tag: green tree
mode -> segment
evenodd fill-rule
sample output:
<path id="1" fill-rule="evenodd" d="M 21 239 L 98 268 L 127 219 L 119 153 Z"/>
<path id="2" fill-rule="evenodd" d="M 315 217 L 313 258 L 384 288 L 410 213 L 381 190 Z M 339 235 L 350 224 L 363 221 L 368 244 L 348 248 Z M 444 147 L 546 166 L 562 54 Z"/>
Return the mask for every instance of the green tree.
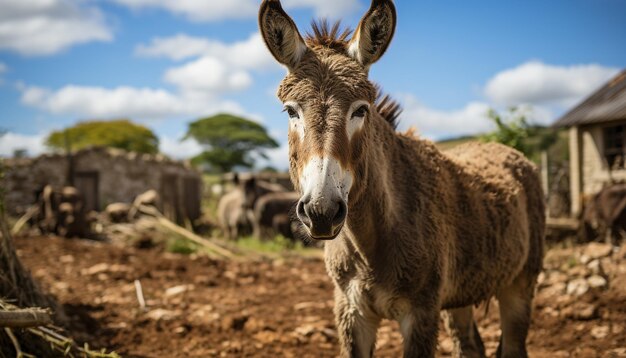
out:
<path id="1" fill-rule="evenodd" d="M 496 125 L 496 130 L 481 136 L 480 140 L 487 142 L 498 142 L 514 148 L 525 154 L 529 158 L 534 161 L 538 161 L 540 152 L 552 146 L 557 140 L 557 133 L 553 130 L 549 128 L 529 124 L 527 117 L 528 112 L 518 107 L 511 107 L 506 113 L 501 114 L 491 108 L 487 114 L 488 118 Z"/>
<path id="2" fill-rule="evenodd" d="M 159 141 L 156 135 L 149 129 L 141 125 L 135 124 L 128 120 L 122 119 L 121 120 L 105 121 L 88 121 L 79 123 L 73 126 L 60 131 L 53 132 L 46 138 L 46 145 L 51 148 L 56 149 L 65 149 L 68 143 L 72 150 L 78 150 L 86 147 L 95 146 L 101 146 L 117 148 L 142 153 L 154 154 L 158 152 Z"/>
<path id="3" fill-rule="evenodd" d="M 264 149 L 278 148 L 278 144 L 267 132 L 263 126 L 255 122 L 239 117 L 227 114 L 219 114 L 214 116 L 197 120 L 189 124 L 188 130 L 184 139 L 193 138 L 205 148 L 204 152 L 191 160 L 197 165 L 209 164 L 214 171 L 227 172 L 238 166 L 249 168 L 254 166 L 253 152 L 262 158 L 267 158 Z"/>

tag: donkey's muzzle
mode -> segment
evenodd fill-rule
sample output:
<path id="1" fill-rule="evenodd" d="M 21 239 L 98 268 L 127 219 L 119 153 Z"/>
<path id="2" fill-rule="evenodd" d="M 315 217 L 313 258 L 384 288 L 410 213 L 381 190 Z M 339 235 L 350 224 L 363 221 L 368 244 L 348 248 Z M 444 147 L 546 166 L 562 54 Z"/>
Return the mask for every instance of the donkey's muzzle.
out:
<path id="1" fill-rule="evenodd" d="M 307 228 L 311 237 L 318 240 L 332 240 L 340 233 L 347 215 L 347 206 L 344 200 L 332 201 L 325 201 L 323 204 L 318 201 L 314 201 L 309 197 L 305 197 L 300 200 L 297 206 L 297 215 L 300 220 Z"/>

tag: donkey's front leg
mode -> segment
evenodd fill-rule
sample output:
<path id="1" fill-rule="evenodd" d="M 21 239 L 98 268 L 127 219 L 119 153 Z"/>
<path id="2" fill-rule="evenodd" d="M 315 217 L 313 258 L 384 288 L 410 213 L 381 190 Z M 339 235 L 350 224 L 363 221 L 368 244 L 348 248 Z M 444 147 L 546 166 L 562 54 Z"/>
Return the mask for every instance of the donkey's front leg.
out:
<path id="1" fill-rule="evenodd" d="M 422 307 L 414 307 L 412 310 L 400 318 L 399 322 L 404 342 L 404 358 L 429 358 L 434 357 L 437 345 L 437 341 L 439 317 L 439 309 L 434 307 L 430 309 Z"/>
<path id="2" fill-rule="evenodd" d="M 368 312 L 364 312 L 350 302 L 343 292 L 336 288 L 335 293 L 335 317 L 340 344 L 341 354 L 341 358 L 367 358 L 372 357 L 375 346 L 376 336 L 377 330 L 381 319 Z"/>

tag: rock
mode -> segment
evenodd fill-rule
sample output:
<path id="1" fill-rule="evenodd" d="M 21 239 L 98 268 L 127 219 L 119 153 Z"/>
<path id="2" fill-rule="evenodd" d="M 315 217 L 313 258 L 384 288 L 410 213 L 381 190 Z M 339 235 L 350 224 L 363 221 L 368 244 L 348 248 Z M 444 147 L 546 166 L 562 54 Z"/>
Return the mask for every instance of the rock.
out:
<path id="1" fill-rule="evenodd" d="M 586 293 L 589 289 L 589 285 L 585 279 L 583 278 L 576 278 L 568 283 L 567 286 L 566 291 L 568 295 L 571 295 L 580 296 Z"/>
<path id="2" fill-rule="evenodd" d="M 586 264 L 592 260 L 594 259 L 585 254 L 582 254 L 579 259 L 579 260 L 582 264 Z"/>
<path id="3" fill-rule="evenodd" d="M 313 309 L 323 309 L 327 308 L 327 306 L 325 302 L 302 302 L 294 305 L 294 310 L 298 311 L 302 310 Z"/>
<path id="4" fill-rule="evenodd" d="M 583 265 L 578 265 L 573 267 L 568 270 L 568 275 L 571 277 L 585 277 L 589 276 L 589 273 L 587 267 Z"/>
<path id="5" fill-rule="evenodd" d="M 598 243 L 592 242 L 587 245 L 583 250 L 583 255 L 587 256 L 591 259 L 597 259 L 605 257 L 611 255 L 613 249 L 612 245 L 603 243 Z"/>
<path id="6" fill-rule="evenodd" d="M 238 315 L 240 316 L 235 316 L 227 317 L 222 320 L 222 329 L 226 331 L 230 330 L 234 330 L 239 331 L 243 330 L 250 316 L 246 315 Z"/>
<path id="7" fill-rule="evenodd" d="M 613 354 L 617 357 L 626 357 L 626 347 L 620 347 L 622 348 L 617 348 L 610 351 Z"/>
<path id="8" fill-rule="evenodd" d="M 591 261 L 587 264 L 588 271 L 589 270 L 593 275 L 600 275 L 604 274 L 603 268 L 601 263 L 600 260 L 596 259 Z"/>
<path id="9" fill-rule="evenodd" d="M 81 274 L 86 275 L 95 275 L 109 270 L 110 265 L 106 263 L 101 263 L 90 267 L 90 268 L 85 269 L 81 270 Z"/>
<path id="10" fill-rule="evenodd" d="M 321 333 L 325 335 L 329 341 L 332 340 L 336 340 L 338 339 L 338 335 L 335 329 L 325 328 L 323 329 L 322 329 Z"/>
<path id="11" fill-rule="evenodd" d="M 113 203 L 108 205 L 105 209 L 105 211 L 110 221 L 115 223 L 128 222 L 128 214 L 131 208 L 131 205 L 124 203 Z"/>
<path id="12" fill-rule="evenodd" d="M 162 320 L 171 320 L 177 317 L 179 314 L 178 312 L 159 308 L 151 311 L 145 315 L 149 318 L 157 321 Z"/>
<path id="13" fill-rule="evenodd" d="M 90 267 L 86 269 L 81 270 L 81 274 L 86 275 L 96 275 L 107 272 L 114 273 L 129 272 L 132 270 L 129 266 L 117 264 L 112 264 L 112 265 L 105 263 L 101 263 Z"/>
<path id="14" fill-rule="evenodd" d="M 547 276 L 545 281 L 545 285 L 553 285 L 559 283 L 563 283 L 567 282 L 569 276 L 557 270 L 555 270 L 550 272 Z"/>
<path id="15" fill-rule="evenodd" d="M 591 277 L 587 278 L 587 282 L 590 288 L 599 289 L 606 288 L 608 284 L 607 280 L 603 277 L 598 275 L 592 275 Z"/>
<path id="16" fill-rule="evenodd" d="M 304 326 L 297 327 L 295 330 L 296 333 L 303 336 L 308 337 L 312 335 L 316 330 L 314 326 L 310 325 L 302 325 Z"/>
<path id="17" fill-rule="evenodd" d="M 280 333 L 275 332 L 265 330 L 267 331 L 262 331 L 253 335 L 254 338 L 264 344 L 267 344 L 272 343 L 278 341 L 278 340 L 281 335 Z"/>
<path id="18" fill-rule="evenodd" d="M 160 197 L 157 191 L 153 190 L 149 190 L 141 194 L 136 197 L 133 203 L 133 206 L 147 205 L 152 206 L 157 206 L 160 200 Z"/>
<path id="19" fill-rule="evenodd" d="M 542 292 L 544 294 L 548 296 L 559 296 L 563 294 L 566 290 L 567 285 L 563 282 L 558 282 L 554 284 L 545 288 Z"/>
<path id="20" fill-rule="evenodd" d="M 192 285 L 179 285 L 177 286 L 171 287 L 167 289 L 166 289 L 164 294 L 166 297 L 170 297 L 178 295 L 193 289 L 195 287 Z"/>
<path id="21" fill-rule="evenodd" d="M 586 303 L 582 302 L 578 302 L 573 305 L 568 307 L 563 310 L 563 314 L 567 317 L 574 318 L 572 319 L 580 320 L 584 321 L 593 319 L 598 317 L 598 311 L 596 306 Z"/>
<path id="22" fill-rule="evenodd" d="M 609 333 L 609 326 L 597 326 L 591 329 L 591 334 L 594 338 L 599 339 L 605 338 Z"/>
<path id="23" fill-rule="evenodd" d="M 598 353 L 595 349 L 587 347 L 582 347 L 584 348 L 579 348 L 574 352 L 576 353 L 570 356 L 587 358 L 596 357 L 598 357 Z"/>

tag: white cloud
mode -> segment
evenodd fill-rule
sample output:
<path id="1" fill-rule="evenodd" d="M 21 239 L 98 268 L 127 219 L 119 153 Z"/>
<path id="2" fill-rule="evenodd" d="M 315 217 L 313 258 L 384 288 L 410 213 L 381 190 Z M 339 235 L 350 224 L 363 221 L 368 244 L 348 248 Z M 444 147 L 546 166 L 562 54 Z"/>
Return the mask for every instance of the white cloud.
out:
<path id="1" fill-rule="evenodd" d="M 193 21 L 216 21 L 226 19 L 233 19 L 254 17 L 258 9 L 258 4 L 257 0 L 191 0 L 110 0 L 116 3 L 135 9 L 152 8 L 157 8 L 166 10 L 178 15 L 181 15 Z"/>
<path id="2" fill-rule="evenodd" d="M 503 71 L 497 74 L 489 80 L 485 88 L 485 94 L 488 98 L 496 103 L 504 105 L 533 104 L 553 104 L 565 107 L 569 107 L 590 94 L 617 73 L 619 69 L 594 64 L 565 66 L 548 65 L 538 61 L 529 61 L 514 68 Z"/>
<path id="3" fill-rule="evenodd" d="M 183 92 L 200 92 L 217 94 L 247 89 L 252 83 L 252 77 L 249 71 L 271 68 L 279 68 L 265 46 L 259 33 L 254 33 L 248 39 L 229 44 L 210 39 L 179 34 L 171 37 L 155 38 L 147 45 L 136 46 L 135 53 L 140 56 L 149 57 L 164 57 L 174 60 L 179 60 L 193 58 L 195 59 L 177 67 L 169 69 L 164 76 L 165 81 L 176 86 Z"/>
<path id="4" fill-rule="evenodd" d="M 151 43 L 147 45 L 140 45 L 136 47 L 135 52 L 138 56 L 149 57 L 163 57 L 175 60 L 181 60 L 195 57 L 208 56 L 218 58 L 234 67 L 245 69 L 261 69 L 275 67 L 279 67 L 267 49 L 259 33 L 253 33 L 248 39 L 230 44 L 226 44 L 220 41 L 199 37 L 194 37 L 183 34 L 179 34 L 169 37 L 159 37 L 152 39 Z"/>
<path id="5" fill-rule="evenodd" d="M 202 147 L 194 140 L 190 139 L 183 141 L 177 138 L 173 138 L 166 136 L 160 136 L 159 141 L 160 139 L 160 151 L 173 158 L 178 159 L 187 159 L 196 156 L 202 152 Z M 182 139 L 182 135 L 178 137 Z"/>
<path id="6" fill-rule="evenodd" d="M 37 156 L 45 151 L 44 141 L 45 135 L 26 135 L 9 132 L 0 137 L 0 156 L 8 157 L 12 157 L 15 150 L 26 150 L 28 156 Z"/>
<path id="7" fill-rule="evenodd" d="M 432 139 L 440 139 L 462 135 L 480 133 L 491 129 L 491 123 L 487 118 L 487 113 L 489 109 L 489 105 L 483 102 L 470 102 L 461 109 L 451 110 L 439 110 L 430 108 L 422 103 L 412 95 L 404 95 L 402 98 L 403 112 L 400 119 L 400 126 L 403 130 L 414 127 L 418 130 L 419 134 Z"/>
<path id="8" fill-rule="evenodd" d="M 223 94 L 245 90 L 250 87 L 253 81 L 250 70 L 273 66 L 274 62 L 263 44 L 259 34 L 253 34 L 246 40 L 229 44 L 181 35 L 168 38 L 155 38 L 150 45 L 137 47 L 136 52 L 143 56 L 163 56 L 177 58 L 175 54 L 185 49 L 190 43 L 192 48 L 179 58 L 199 57 L 190 61 L 166 70 L 163 76 L 164 81 L 175 86 L 174 91 L 160 88 L 141 88 L 125 86 L 106 88 L 95 86 L 80 86 L 69 84 L 55 90 L 22 84 L 18 87 L 22 93 L 21 103 L 55 114 L 71 115 L 83 118 L 101 118 L 129 117 L 135 119 L 147 119 L 168 118 L 184 116 L 202 116 L 226 111 L 255 118 L 259 116 L 247 115 L 238 104 L 220 98 Z"/>
<path id="9" fill-rule="evenodd" d="M 179 67 L 168 70 L 164 76 L 165 81 L 175 85 L 185 92 L 218 93 L 243 90 L 249 87 L 252 83 L 252 78 L 247 72 L 231 68 L 227 63 L 212 57 L 207 56 L 191 62 Z"/>
<path id="10" fill-rule="evenodd" d="M 200 37 L 194 37 L 184 34 L 179 34 L 169 37 L 161 37 L 153 38 L 150 44 L 146 45 L 142 44 L 138 45 L 135 49 L 135 54 L 139 56 L 148 57 L 154 57 L 158 58 L 163 57 L 175 60 L 181 60 L 207 54 L 214 54 L 218 52 L 223 52 L 225 45 L 221 42 Z"/>
<path id="11" fill-rule="evenodd" d="M 193 94 L 174 93 L 161 89 L 126 87 L 108 88 L 67 85 L 55 91 L 39 87 L 29 86 L 22 88 L 21 102 L 25 104 L 54 114 L 71 115 L 78 117 L 105 119 L 121 117 L 146 120 L 182 116 L 200 116 L 225 111 L 242 114 L 244 112 L 239 105 L 233 102 L 223 101 L 203 95 Z"/>
<path id="12" fill-rule="evenodd" d="M 2 0 L 0 4 L 0 50 L 5 49 L 29 56 L 54 54 L 73 45 L 95 41 L 110 41 L 113 36 L 111 30 L 104 21 L 104 16 L 98 8 L 85 5 L 85 1 L 57 0 Z"/>
<path id="13" fill-rule="evenodd" d="M 282 0 L 286 8 L 313 8 L 316 17 L 325 18 L 337 18 L 343 15 L 349 14 L 360 8 L 359 0 Z"/>
<path id="14" fill-rule="evenodd" d="M 433 140 L 438 140 L 467 135 L 475 135 L 491 131 L 495 129 L 493 122 L 487 116 L 489 109 L 493 108 L 502 113 L 507 109 L 493 104 L 478 101 L 470 102 L 460 109 L 442 110 L 431 108 L 425 105 L 412 95 L 399 96 L 402 100 L 403 111 L 400 120 L 400 129 L 405 130 L 411 127 L 416 128 L 419 134 Z M 549 125 L 554 119 L 554 113 L 548 107 L 540 106 L 521 105 L 521 109 L 531 124 Z"/>
<path id="15" fill-rule="evenodd" d="M 192 0 L 111 0 L 109 1 L 135 9 L 155 8 L 162 9 L 187 18 L 193 21 L 203 22 L 217 21 L 229 19 L 234 19 L 251 18 L 256 16 L 259 5 L 259 0 L 210 0 L 206 1 Z M 313 9 L 315 16 L 335 18 L 351 13 L 360 7 L 358 0 L 283 0 L 286 9 L 305 8 Z"/>

